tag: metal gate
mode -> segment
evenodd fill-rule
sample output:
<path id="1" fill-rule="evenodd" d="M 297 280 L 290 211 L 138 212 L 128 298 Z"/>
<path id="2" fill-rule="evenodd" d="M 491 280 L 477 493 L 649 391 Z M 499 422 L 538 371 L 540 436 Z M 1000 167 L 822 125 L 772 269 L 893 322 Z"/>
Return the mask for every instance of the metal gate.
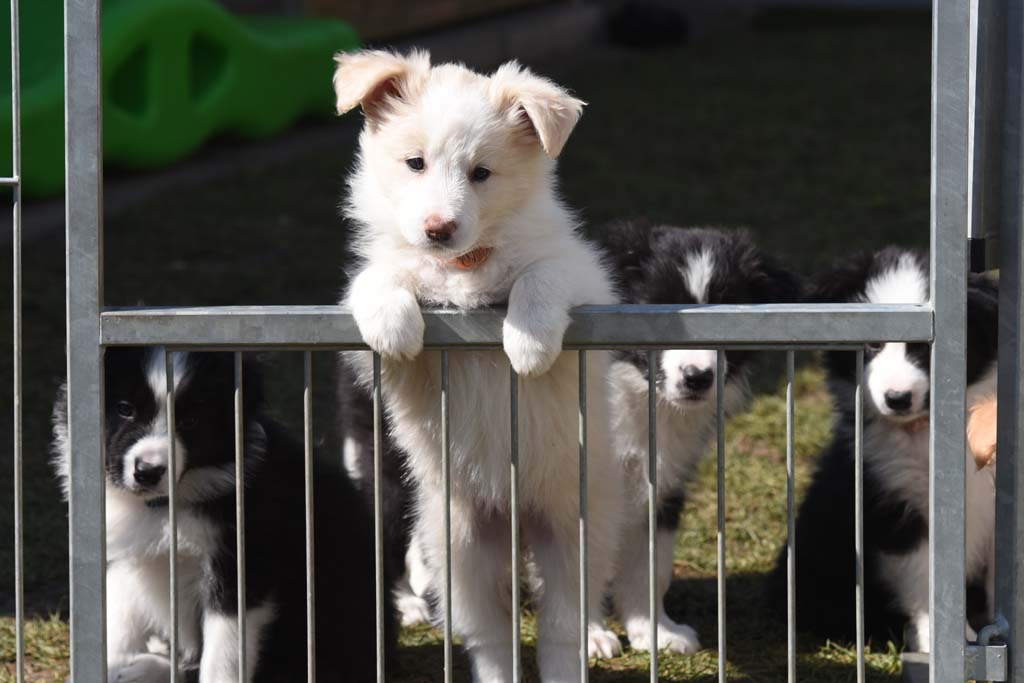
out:
<path id="1" fill-rule="evenodd" d="M 1022 222 L 1021 125 L 1024 0 L 933 0 L 931 189 L 931 297 L 926 305 L 605 306 L 577 308 L 564 341 L 585 367 L 587 350 L 618 348 L 773 348 L 787 351 L 787 453 L 791 555 L 793 504 L 793 351 L 837 347 L 858 351 L 858 409 L 862 400 L 863 344 L 874 341 L 925 342 L 932 347 L 930 497 L 931 681 L 957 683 L 972 679 L 1024 681 L 1024 657 L 1012 657 L 1024 644 L 1024 549 L 1024 469 L 1011 457 L 1024 446 L 1022 380 L 1024 297 Z M 350 312 L 335 306 L 107 309 L 103 304 L 102 120 L 100 0 L 65 0 L 68 411 L 71 452 L 70 524 L 72 680 L 81 683 L 106 682 L 103 391 L 103 349 L 121 345 L 162 345 L 170 350 L 200 348 L 236 351 L 236 398 L 241 396 L 240 350 L 274 348 L 305 352 L 306 458 L 310 457 L 310 351 L 365 348 Z M 999 440 L 1002 453 L 997 480 L 997 624 L 982 631 L 984 645 L 965 644 L 964 540 L 966 281 L 968 266 L 967 225 L 974 235 L 999 232 L 1000 252 Z M 21 339 L 18 0 L 11 0 L 14 174 L 0 183 L 14 189 L 14 438 L 18 682 L 24 681 L 21 462 Z M 425 346 L 436 349 L 501 348 L 502 311 L 426 312 Z M 719 679 L 725 681 L 724 448 L 719 418 L 718 483 Z M 378 679 L 383 681 L 381 499 L 375 490 L 378 598 Z M 586 591 L 586 431 L 580 427 L 581 587 Z M 863 566 L 858 567 L 857 679 L 864 681 Z M 862 565 L 861 440 L 858 427 L 856 505 L 858 565 Z M 381 464 L 379 362 L 377 358 L 374 394 L 377 472 Z M 445 591 L 445 679 L 451 678 L 450 591 Z M 442 355 L 442 433 L 447 434 L 447 354 Z M 795 680 L 795 624 L 789 619 L 789 680 Z M 582 680 L 586 680 L 586 607 L 581 618 Z M 239 525 L 239 583 L 244 586 L 244 527 Z M 580 381 L 580 424 L 586 421 L 586 386 Z M 515 540 L 518 509 L 513 475 L 512 528 Z M 512 381 L 512 428 L 515 435 L 517 384 Z M 244 596 L 239 599 L 239 632 L 244 634 Z M 509 464 L 514 476 L 518 458 L 514 437 Z M 651 653 L 651 681 L 657 681 L 657 651 Z M 651 461 L 647 491 L 654 491 L 656 469 Z M 653 522 L 648 546 L 653 561 L 656 537 Z M 307 525 L 307 580 L 312 546 Z M 237 514 L 244 515 L 244 498 L 237 496 Z M 973 51 L 972 28 L 977 28 L 978 51 Z M 515 619 L 515 655 L 518 662 L 518 623 Z M 513 546 L 513 566 L 519 562 L 518 545 Z M 173 395 L 173 372 L 169 372 L 168 394 Z M 657 435 L 650 429 L 652 459 Z M 518 592 L 514 589 L 514 615 L 518 615 Z M 312 591 L 308 627 L 312 637 Z M 236 424 L 240 424 L 240 402 L 236 401 Z M 790 598 L 794 575 L 790 561 Z"/>

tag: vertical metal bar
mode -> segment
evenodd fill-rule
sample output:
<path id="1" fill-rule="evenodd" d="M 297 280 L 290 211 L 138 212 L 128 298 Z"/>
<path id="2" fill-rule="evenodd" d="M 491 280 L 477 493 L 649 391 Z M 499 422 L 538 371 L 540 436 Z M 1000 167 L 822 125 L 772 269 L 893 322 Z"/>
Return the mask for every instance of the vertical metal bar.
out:
<path id="1" fill-rule="evenodd" d="M 580 683 L 587 683 L 589 675 L 588 662 L 588 631 L 589 617 L 588 613 L 587 532 L 587 405 L 587 372 L 586 351 L 581 349 L 578 353 L 578 379 L 579 401 L 578 415 L 579 443 L 579 576 L 580 589 L 579 593 L 580 615 L 579 625 L 580 631 Z"/>
<path id="2" fill-rule="evenodd" d="M 68 423 L 71 464 L 69 501 L 70 537 L 71 676 L 78 683 L 106 680 L 105 537 L 103 394 L 103 352 L 99 345 L 99 313 L 103 301 L 102 278 L 102 117 L 101 40 L 100 2 L 64 1 L 65 106 L 66 268 L 68 378 Z"/>
<path id="3" fill-rule="evenodd" d="M 312 354 L 307 350 L 304 354 L 304 389 L 303 398 L 304 436 L 304 461 L 306 569 L 307 663 L 307 683 L 314 683 L 316 675 L 315 588 L 314 509 L 313 468 L 312 389 Z"/>
<path id="4" fill-rule="evenodd" d="M 244 474 L 243 379 L 242 356 L 241 352 L 234 352 L 234 433 L 235 455 L 236 530 L 237 589 L 238 675 L 238 683 L 246 683 L 247 640 L 246 635 L 246 575 L 245 552 L 245 478 Z"/>
<path id="5" fill-rule="evenodd" d="M 1024 466 L 1017 457 L 1024 452 L 1024 330 L 1024 191 L 1024 136 L 1022 132 L 1024 105 L 1024 2 L 995 3 L 1005 8 L 1003 44 L 1005 63 L 1003 79 L 1005 109 L 1000 110 L 1003 136 L 999 145 L 1004 161 L 1000 169 L 1002 193 L 999 206 L 1000 254 L 998 385 L 998 443 L 1001 454 L 1011 454 L 999 460 L 996 472 L 996 586 L 995 603 L 996 621 L 1009 648 L 1008 681 L 1024 681 L 1024 547 Z"/>
<path id="6" fill-rule="evenodd" d="M 442 403 L 441 408 L 442 430 L 442 474 L 445 505 L 444 510 L 445 563 L 444 606 L 444 683 L 451 683 L 453 675 L 452 650 L 451 550 L 451 510 L 450 501 L 451 497 L 450 476 L 450 414 L 449 359 L 447 350 L 441 350 L 441 393 Z"/>
<path id="7" fill-rule="evenodd" d="M 511 506 L 512 594 L 513 650 L 512 683 L 519 683 L 521 676 L 521 611 L 519 586 L 520 576 L 519 508 L 518 493 L 519 449 L 518 418 L 518 402 L 519 397 L 518 376 L 510 365 L 510 470 Z"/>
<path id="8" fill-rule="evenodd" d="M 931 644 L 930 680 L 934 683 L 960 683 L 964 680 L 965 558 L 965 393 L 966 373 L 965 352 L 967 255 L 964 228 L 968 221 L 967 194 L 970 28 L 969 3 L 963 0 L 933 0 L 932 130 L 931 151 L 931 301 L 934 311 L 934 340 L 932 348 L 930 497 L 929 556 Z"/>
<path id="9" fill-rule="evenodd" d="M 17 180 L 13 190 L 12 225 L 13 299 L 13 430 L 14 434 L 13 453 L 15 556 L 16 676 L 17 683 L 24 683 L 24 662 L 25 654 L 24 631 L 24 560 L 23 489 L 22 344 L 22 247 L 21 214 L 21 168 L 20 83 L 20 43 L 19 0 L 11 0 L 10 13 L 11 29 L 12 156 L 12 177 Z"/>
<path id="10" fill-rule="evenodd" d="M 385 635 L 384 628 L 385 618 L 384 603 L 383 538 L 382 479 L 383 440 L 382 427 L 381 362 L 380 354 L 373 352 L 373 391 L 374 465 L 374 513 L 376 632 L 376 674 L 378 683 L 383 683 L 385 679 Z"/>
<path id="11" fill-rule="evenodd" d="M 1004 161 L 1013 163 L 1003 137 L 1011 132 L 1004 127 L 1007 103 L 1007 44 L 1020 46 L 1018 34 L 1017 42 L 1007 41 L 1007 32 L 1018 30 L 1007 21 L 1012 4 L 1001 0 L 972 0 L 972 15 L 977 29 L 972 31 L 974 68 L 969 71 L 974 86 L 970 102 L 974 109 L 969 121 L 972 125 L 969 176 L 969 208 L 972 270 L 982 270 L 998 265 L 1003 192 L 1013 192 L 1002 183 Z"/>
<path id="12" fill-rule="evenodd" d="M 726 632 L 726 534 L 725 501 L 726 490 L 725 471 L 725 429 L 724 398 L 725 352 L 719 348 L 716 359 L 716 413 L 717 447 L 717 609 L 718 631 L 718 675 L 720 683 L 725 683 L 727 663 Z"/>
<path id="13" fill-rule="evenodd" d="M 169 348 L 164 351 L 166 392 L 165 390 L 166 426 L 168 438 L 168 467 L 167 471 L 168 491 L 169 564 L 170 592 L 170 640 L 169 644 L 170 682 L 177 683 L 179 646 L 178 642 L 179 624 L 179 601 L 177 543 L 177 460 L 176 445 L 174 353 Z"/>
<path id="14" fill-rule="evenodd" d="M 863 427 L 864 353 L 862 349 L 856 352 L 856 381 L 854 407 L 855 411 L 855 438 L 854 449 L 855 471 L 854 493 L 855 503 L 855 558 L 856 568 L 855 605 L 857 682 L 863 683 L 865 679 L 865 661 L 864 657 L 865 637 L 864 606 L 864 553 L 863 530 Z"/>
<path id="15" fill-rule="evenodd" d="M 786 351 L 786 462 L 787 484 L 787 613 L 787 683 L 796 683 L 796 586 L 795 575 L 796 565 L 795 542 L 795 469 L 794 444 L 794 351 Z"/>
<path id="16" fill-rule="evenodd" d="M 657 370 L 657 351 L 651 350 L 647 352 L 648 372 L 648 430 L 649 434 L 647 495 L 648 501 L 648 574 L 650 637 L 650 683 L 657 683 L 659 666 L 657 629 L 658 625 L 658 603 L 659 597 L 657 583 L 657 431 L 657 388 L 656 384 Z"/>

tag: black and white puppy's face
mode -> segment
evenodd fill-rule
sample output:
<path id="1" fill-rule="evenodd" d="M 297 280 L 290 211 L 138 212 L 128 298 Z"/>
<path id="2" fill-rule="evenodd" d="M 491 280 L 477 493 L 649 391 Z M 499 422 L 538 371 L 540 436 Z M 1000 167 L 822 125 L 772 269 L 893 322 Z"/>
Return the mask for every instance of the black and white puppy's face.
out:
<path id="1" fill-rule="evenodd" d="M 105 461 L 108 486 L 146 500 L 160 499 L 168 494 L 171 438 L 168 428 L 166 357 L 163 348 L 108 348 L 105 357 Z M 183 502 L 195 501 L 232 487 L 234 474 L 234 366 L 232 353 L 198 353 L 176 352 L 173 357 L 175 400 L 175 427 L 174 432 L 175 462 L 174 475 Z M 55 427 L 58 473 L 67 480 L 66 391 L 62 389 L 55 410 Z M 256 408 L 259 389 L 258 377 L 247 377 L 244 408 Z"/>
<path id="2" fill-rule="evenodd" d="M 873 254 L 861 254 L 846 260 L 829 270 L 817 276 L 811 296 L 811 301 L 887 304 L 925 304 L 929 298 L 929 268 L 927 255 L 914 251 L 890 247 Z M 912 423 L 928 415 L 930 388 L 930 345 L 878 342 L 865 345 L 864 372 L 867 409 L 894 423 Z M 996 353 L 997 293 L 995 285 L 987 277 L 971 275 L 968 288 L 968 356 L 967 379 L 969 385 L 979 380 L 994 361 Z M 831 378 L 854 384 L 856 371 L 855 355 L 847 352 L 829 352 L 826 362 Z"/>
<path id="3" fill-rule="evenodd" d="M 796 276 L 782 269 L 756 248 L 747 232 L 661 226 L 648 230 L 640 226 L 619 225 L 611 228 L 609 246 L 624 296 L 629 303 L 694 305 L 705 304 L 781 303 L 797 301 L 800 296 L 800 284 Z M 717 392 L 717 351 L 709 349 L 676 349 L 656 352 L 656 380 L 660 399 L 681 407 L 715 400 Z M 724 382 L 741 376 L 751 357 L 751 351 L 724 351 Z M 631 361 L 649 378 L 648 358 L 645 351 L 621 352 L 620 357 Z"/>

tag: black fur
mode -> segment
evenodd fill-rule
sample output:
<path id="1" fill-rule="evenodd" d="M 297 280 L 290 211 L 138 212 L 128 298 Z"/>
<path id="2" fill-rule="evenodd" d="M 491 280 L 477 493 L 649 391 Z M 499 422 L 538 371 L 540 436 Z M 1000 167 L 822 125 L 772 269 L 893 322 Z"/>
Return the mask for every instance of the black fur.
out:
<path id="1" fill-rule="evenodd" d="M 244 375 L 246 600 L 251 609 L 272 599 L 276 615 L 266 630 L 254 678 L 254 683 L 290 683 L 304 677 L 306 669 L 304 470 L 302 446 L 266 413 L 258 365 L 246 356 Z M 375 676 L 375 618 L 372 516 L 349 480 L 334 466 L 317 458 L 314 472 L 317 674 L 322 680 L 369 681 Z M 189 477 L 188 470 L 207 465 L 234 463 L 233 353 L 189 353 L 187 363 L 190 378 L 176 395 L 176 426 L 188 457 L 182 483 Z M 146 379 L 147 356 L 154 351 L 138 348 L 109 348 L 105 359 L 106 464 L 111 484 L 119 486 L 123 456 L 156 415 L 157 402 Z M 233 489 L 190 502 L 179 501 L 179 514 L 186 512 L 205 519 L 217 532 L 215 551 L 200 560 L 204 575 L 200 598 L 202 611 L 234 616 L 237 606 L 235 497 Z M 385 587 L 386 630 L 390 644 L 395 634 L 389 587 Z M 66 395 L 62 389 L 54 412 L 58 424 L 66 424 Z"/>
<path id="2" fill-rule="evenodd" d="M 796 528 L 796 601 L 798 627 L 821 637 L 850 642 L 855 637 L 854 466 L 854 415 L 855 353 L 838 351 L 825 353 L 825 364 L 836 414 L 832 440 L 819 457 L 816 473 L 798 512 Z M 883 581 L 877 565 L 878 553 L 897 554 L 910 552 L 927 540 L 926 500 L 911 500 L 892 493 L 892 487 L 885 487 L 865 456 L 864 478 L 865 600 L 865 636 L 880 642 L 890 639 L 900 643 L 908 616 L 897 610 L 891 590 Z M 868 281 L 890 268 L 909 253 L 923 274 L 928 274 L 928 257 L 924 254 L 891 246 L 878 252 L 853 255 L 816 275 L 807 300 L 816 303 L 861 301 Z M 983 275 L 968 276 L 967 384 L 976 382 L 996 358 L 998 286 Z M 783 549 L 768 582 L 768 600 L 776 616 L 785 619 L 786 591 L 786 553 Z M 930 347 L 926 344 L 910 344 L 907 351 L 915 364 L 927 372 L 930 367 Z M 970 577 L 969 608 L 976 613 L 985 593 L 977 587 L 980 577 Z M 865 365 L 877 354 L 878 344 L 865 346 Z M 865 427 L 879 417 L 865 409 Z"/>

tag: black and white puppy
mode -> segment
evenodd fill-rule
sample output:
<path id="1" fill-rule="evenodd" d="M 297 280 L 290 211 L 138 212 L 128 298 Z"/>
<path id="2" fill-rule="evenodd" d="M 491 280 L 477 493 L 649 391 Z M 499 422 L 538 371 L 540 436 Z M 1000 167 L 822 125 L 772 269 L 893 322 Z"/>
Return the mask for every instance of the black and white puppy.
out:
<path id="1" fill-rule="evenodd" d="M 658 578 L 658 591 L 662 599 L 671 582 L 676 533 L 687 487 L 716 434 L 717 386 L 717 354 L 715 350 L 679 349 L 656 352 L 654 369 L 649 367 L 647 352 L 619 352 L 610 369 L 614 444 L 623 464 L 630 493 L 620 553 L 630 561 L 623 562 L 612 587 L 614 605 L 634 649 L 647 650 L 651 648 L 648 597 L 646 471 L 648 459 L 648 377 L 653 370 L 657 384 Z M 626 302 L 638 304 L 674 304 L 681 305 L 794 302 L 800 298 L 801 281 L 758 249 L 746 231 L 635 225 L 626 223 L 610 226 L 602 236 Z M 746 407 L 751 352 L 725 350 L 724 405 L 726 417 Z M 660 600 L 657 646 L 686 654 L 700 648 L 695 630 L 668 617 Z"/>
<path id="2" fill-rule="evenodd" d="M 878 343 L 865 346 L 864 375 L 864 555 L 866 635 L 881 641 L 900 638 L 906 626 L 906 647 L 926 651 L 929 643 L 928 585 L 930 349 L 928 344 Z M 855 353 L 836 351 L 824 356 L 836 413 L 832 439 L 820 457 L 814 479 L 799 509 L 796 531 L 797 627 L 838 641 L 855 638 L 854 457 Z M 926 304 L 929 296 L 929 269 L 927 255 L 891 246 L 877 253 L 852 256 L 818 275 L 809 296 L 812 302 L 855 302 L 885 304 Z M 997 286 L 984 276 L 970 276 L 968 294 L 967 401 L 996 392 Z M 968 451 L 966 492 L 967 528 L 967 583 L 990 588 L 994 505 L 993 468 L 978 469 Z M 780 611 L 786 600 L 786 554 L 782 553 L 770 582 L 771 600 Z"/>
<path id="3" fill-rule="evenodd" d="M 202 683 L 236 683 L 238 675 L 234 429 L 234 361 L 231 353 L 175 353 L 175 472 L 170 475 L 164 349 L 114 348 L 106 352 L 105 394 L 108 669 L 110 682 L 167 682 L 171 670 L 167 650 L 170 633 L 168 479 L 176 477 L 180 661 Z M 304 450 L 265 410 L 258 367 L 247 359 L 244 376 L 244 438 L 246 569 L 246 680 L 255 683 L 284 683 L 300 679 L 306 670 Z M 339 468 L 317 462 L 315 469 L 315 552 L 317 673 L 323 680 L 372 681 L 375 669 L 375 614 L 372 521 L 366 506 Z M 61 389 L 54 411 L 54 463 L 66 495 L 69 488 L 69 453 L 66 388 Z"/>

